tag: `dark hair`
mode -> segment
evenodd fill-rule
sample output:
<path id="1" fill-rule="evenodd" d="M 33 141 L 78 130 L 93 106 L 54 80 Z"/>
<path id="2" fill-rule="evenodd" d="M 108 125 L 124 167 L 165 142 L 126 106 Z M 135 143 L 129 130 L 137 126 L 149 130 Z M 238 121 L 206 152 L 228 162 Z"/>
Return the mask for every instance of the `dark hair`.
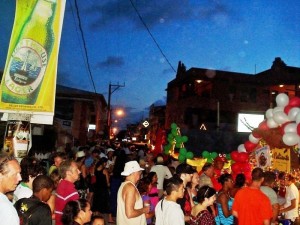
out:
<path id="1" fill-rule="evenodd" d="M 276 178 L 276 174 L 274 172 L 270 171 L 265 171 L 264 174 L 264 182 L 262 183 L 266 184 L 270 184 L 274 182 L 275 182 Z"/>
<path id="2" fill-rule="evenodd" d="M 54 169 L 50 175 L 49 176 L 54 183 L 54 189 L 56 189 L 61 178 L 59 174 L 58 169 Z"/>
<path id="3" fill-rule="evenodd" d="M 196 194 L 195 200 L 199 203 L 204 203 L 202 202 L 206 199 L 204 198 L 209 198 L 216 194 L 216 190 L 215 189 L 208 186 L 209 185 L 206 185 L 202 186 L 197 192 L 197 196 Z"/>
<path id="4" fill-rule="evenodd" d="M 20 166 L 21 168 L 21 173 L 22 181 L 24 182 L 28 182 L 30 177 L 35 177 L 39 175 L 40 174 L 45 174 L 45 170 L 40 164 L 33 161 L 30 164 L 30 161 L 27 161 L 25 157 L 24 159 L 21 162 Z M 23 162 L 23 161 L 25 158 L 26 163 Z"/>
<path id="5" fill-rule="evenodd" d="M 93 216 L 92 217 L 90 223 L 90 225 L 92 225 L 95 220 L 98 219 L 103 219 L 104 221 L 104 217 L 100 215 L 95 215 Z"/>
<path id="6" fill-rule="evenodd" d="M 154 175 L 155 176 L 156 175 L 157 176 L 156 172 L 152 171 L 148 173 L 147 177 L 150 179 L 151 183 L 152 183 Z"/>
<path id="7" fill-rule="evenodd" d="M 282 180 L 286 178 L 285 177 L 286 173 L 284 172 L 280 172 L 278 175 L 278 179 Z"/>
<path id="8" fill-rule="evenodd" d="M 181 174 L 193 174 L 195 171 L 195 169 L 190 165 L 186 163 L 181 163 L 183 164 L 179 164 L 176 168 L 176 174 L 180 175 Z"/>
<path id="9" fill-rule="evenodd" d="M 253 182 L 254 181 L 259 181 L 264 177 L 264 173 L 262 169 L 258 167 L 257 167 L 253 169 L 251 174 Z"/>
<path id="10" fill-rule="evenodd" d="M 10 171 L 7 171 L 7 165 L 9 161 L 17 160 L 12 156 L 3 154 L 1 154 L 0 157 L 0 173 L 4 174 L 3 175 L 7 173 L 8 172 Z"/>
<path id="11" fill-rule="evenodd" d="M 218 179 L 218 182 L 223 185 L 224 185 L 225 182 L 231 179 L 232 181 L 233 178 L 231 174 L 230 174 L 224 173 L 226 174 L 222 174 Z"/>
<path id="12" fill-rule="evenodd" d="M 289 174 L 288 173 L 285 177 L 286 180 L 293 182 L 295 182 L 295 177 L 293 175 Z"/>
<path id="13" fill-rule="evenodd" d="M 88 201 L 85 199 L 78 199 L 80 200 L 73 201 L 69 201 L 65 206 L 63 210 L 63 214 L 61 220 L 64 225 L 72 225 L 74 221 L 74 220 L 78 215 L 80 211 L 81 210 L 85 211 L 84 210 L 87 206 L 88 205 Z"/>
<path id="14" fill-rule="evenodd" d="M 105 163 L 109 160 L 105 157 L 101 157 L 103 158 L 100 158 L 97 162 L 95 166 L 94 173 L 96 173 L 96 172 L 98 168 L 98 167 L 102 165 L 103 167 L 104 163 Z"/>
<path id="15" fill-rule="evenodd" d="M 37 193 L 43 189 L 44 188 L 49 189 L 53 189 L 54 187 L 54 183 L 51 178 L 46 175 L 40 175 L 36 177 L 33 181 L 32 188 L 33 186 L 33 193 Z"/>
<path id="16" fill-rule="evenodd" d="M 140 194 L 144 194 L 144 193 L 148 192 L 149 188 L 150 183 L 151 185 L 151 180 L 147 177 L 143 177 L 145 178 L 140 179 L 137 184 L 137 188 Z"/>
<path id="17" fill-rule="evenodd" d="M 183 181 L 178 175 L 174 175 L 174 176 L 168 179 L 165 179 L 164 182 L 163 187 L 164 185 L 164 190 L 166 191 L 167 195 L 169 195 L 174 191 L 178 190 L 179 186 L 184 183 L 183 182 Z"/>
<path id="18" fill-rule="evenodd" d="M 208 170 L 209 168 L 213 167 L 212 163 L 205 163 L 203 167 L 202 168 L 203 173 L 204 172 Z"/>
<path id="19" fill-rule="evenodd" d="M 67 178 L 66 177 L 66 173 L 69 169 L 70 170 L 72 163 L 76 163 L 72 160 L 67 160 L 63 161 L 60 165 L 58 169 L 60 177 L 63 179 Z"/>
<path id="20" fill-rule="evenodd" d="M 240 188 L 244 186 L 246 181 L 246 178 L 244 174 L 243 173 L 239 173 L 239 175 L 238 173 L 235 179 L 235 185 L 233 186 Z"/>
<path id="21" fill-rule="evenodd" d="M 53 156 L 53 159 L 58 157 L 61 158 L 63 159 L 61 160 L 66 160 L 67 158 L 67 156 L 65 152 L 55 152 Z"/>

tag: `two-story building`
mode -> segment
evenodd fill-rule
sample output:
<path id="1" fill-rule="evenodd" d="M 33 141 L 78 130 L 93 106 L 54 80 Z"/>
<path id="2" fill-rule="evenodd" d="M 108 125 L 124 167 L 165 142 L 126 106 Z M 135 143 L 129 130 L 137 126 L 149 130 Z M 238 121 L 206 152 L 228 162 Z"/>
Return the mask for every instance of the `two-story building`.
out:
<path id="1" fill-rule="evenodd" d="M 199 68 L 191 68 L 187 70 L 183 63 L 179 62 L 175 79 L 169 82 L 166 90 L 167 94 L 166 112 L 165 129 L 170 128 L 171 123 L 175 123 L 181 128 L 182 132 L 189 135 L 190 144 L 192 148 L 209 148 L 205 150 L 210 150 L 223 151 L 219 148 L 225 148 L 225 151 L 230 151 L 239 142 L 235 142 L 229 146 L 225 146 L 232 139 L 240 141 L 238 137 L 242 135 L 236 133 L 238 113 L 245 113 L 264 114 L 267 109 L 275 106 L 275 99 L 277 94 L 282 92 L 286 93 L 291 97 L 296 96 L 300 96 L 300 68 L 288 66 L 278 57 L 274 61 L 270 69 L 256 74 L 248 74 Z M 213 142 L 217 142 L 219 144 L 203 145 L 209 139 Z M 205 138 L 200 134 L 204 129 L 206 133 Z M 226 135 L 225 132 L 234 133 L 234 135 Z M 206 136 L 210 131 L 211 137 Z"/>

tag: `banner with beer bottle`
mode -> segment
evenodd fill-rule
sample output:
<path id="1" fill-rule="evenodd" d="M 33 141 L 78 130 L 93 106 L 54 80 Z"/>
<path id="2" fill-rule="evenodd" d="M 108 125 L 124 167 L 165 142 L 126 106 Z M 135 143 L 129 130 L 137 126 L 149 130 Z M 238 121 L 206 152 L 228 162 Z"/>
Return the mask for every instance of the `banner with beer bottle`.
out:
<path id="1" fill-rule="evenodd" d="M 54 115 L 54 110 L 56 87 L 56 79 L 58 55 L 63 20 L 65 7 L 65 0 L 16 0 L 16 7 L 15 18 L 4 71 L 1 83 L 0 96 L 0 112 L 15 113 L 22 113 L 48 115 Z"/>

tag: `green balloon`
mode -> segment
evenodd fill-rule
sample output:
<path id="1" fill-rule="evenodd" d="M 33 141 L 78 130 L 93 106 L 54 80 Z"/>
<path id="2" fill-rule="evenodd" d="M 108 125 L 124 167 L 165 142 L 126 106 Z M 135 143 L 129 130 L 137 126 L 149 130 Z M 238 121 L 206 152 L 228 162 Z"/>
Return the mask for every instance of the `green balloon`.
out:
<path id="1" fill-rule="evenodd" d="M 231 160 L 231 155 L 230 154 L 226 154 L 226 158 L 227 160 Z"/>
<path id="2" fill-rule="evenodd" d="M 176 143 L 182 143 L 181 137 L 180 136 L 177 136 L 175 137 Z"/>
<path id="3" fill-rule="evenodd" d="M 165 151 L 169 151 L 171 147 L 169 143 L 168 145 L 165 145 L 164 148 Z"/>
<path id="4" fill-rule="evenodd" d="M 210 156 L 210 153 L 207 151 L 203 151 L 202 153 L 202 157 L 206 159 Z"/>
<path id="5" fill-rule="evenodd" d="M 168 136 L 168 140 L 170 138 L 171 139 L 175 138 L 174 137 L 172 133 L 169 133 Z"/>
<path id="6" fill-rule="evenodd" d="M 174 139 L 173 138 L 169 138 L 169 136 L 167 139 L 169 143 L 172 143 Z"/>
<path id="7" fill-rule="evenodd" d="M 177 143 L 176 141 L 175 147 L 177 148 L 181 148 L 181 143 Z"/>
<path id="8" fill-rule="evenodd" d="M 215 152 L 211 152 L 213 153 L 210 153 L 211 158 L 213 159 L 217 157 L 219 155 Z"/>
<path id="9" fill-rule="evenodd" d="M 213 161 L 213 159 L 211 158 L 207 158 L 207 162 L 212 163 Z"/>
<path id="10" fill-rule="evenodd" d="M 194 156 L 193 152 L 187 152 L 186 157 L 188 159 L 193 159 L 194 157 Z"/>
<path id="11" fill-rule="evenodd" d="M 176 123 L 172 123 L 171 125 L 171 129 L 176 129 L 177 128 L 177 124 Z"/>
<path id="12" fill-rule="evenodd" d="M 171 133 L 175 138 L 178 134 L 177 133 L 177 129 L 173 129 L 172 128 Z"/>
<path id="13" fill-rule="evenodd" d="M 185 162 L 186 158 L 185 156 L 181 155 L 179 155 L 178 159 L 180 163 L 181 163 Z"/>
<path id="14" fill-rule="evenodd" d="M 186 136 L 182 136 L 181 139 L 183 143 L 184 143 L 188 141 L 188 137 Z"/>
<path id="15" fill-rule="evenodd" d="M 187 152 L 186 148 L 182 148 L 179 150 L 179 154 L 182 155 L 186 156 Z"/>

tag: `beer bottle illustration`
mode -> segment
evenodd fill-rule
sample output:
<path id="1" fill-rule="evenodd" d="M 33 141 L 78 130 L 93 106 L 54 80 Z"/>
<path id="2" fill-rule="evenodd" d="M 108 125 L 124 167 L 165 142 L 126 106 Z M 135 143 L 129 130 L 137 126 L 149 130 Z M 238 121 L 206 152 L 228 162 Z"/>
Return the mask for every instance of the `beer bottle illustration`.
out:
<path id="1" fill-rule="evenodd" d="M 55 39 L 53 29 L 53 24 L 57 0 L 37 0 L 36 4 L 31 14 L 24 23 L 18 38 L 16 45 L 10 57 L 8 65 L 4 72 L 4 82 L 2 94 L 2 101 L 8 103 L 34 105 L 36 102 L 39 92 L 52 50 Z"/>

